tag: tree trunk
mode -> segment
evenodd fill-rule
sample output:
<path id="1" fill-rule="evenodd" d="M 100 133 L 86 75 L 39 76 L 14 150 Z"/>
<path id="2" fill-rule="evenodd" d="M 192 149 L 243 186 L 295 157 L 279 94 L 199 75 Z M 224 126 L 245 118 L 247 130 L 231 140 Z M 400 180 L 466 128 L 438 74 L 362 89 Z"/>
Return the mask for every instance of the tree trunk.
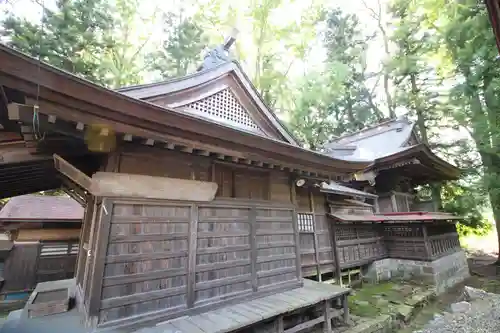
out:
<path id="1" fill-rule="evenodd" d="M 411 73 L 410 76 L 411 89 L 413 100 L 413 106 L 415 109 L 417 117 L 417 126 L 423 143 L 429 146 L 429 141 L 424 112 L 422 109 L 420 102 L 419 90 L 417 85 L 415 73 Z M 440 211 L 442 208 L 442 201 L 441 197 L 442 185 L 438 183 L 433 183 L 435 184 L 430 184 L 432 200 L 437 211 Z"/>

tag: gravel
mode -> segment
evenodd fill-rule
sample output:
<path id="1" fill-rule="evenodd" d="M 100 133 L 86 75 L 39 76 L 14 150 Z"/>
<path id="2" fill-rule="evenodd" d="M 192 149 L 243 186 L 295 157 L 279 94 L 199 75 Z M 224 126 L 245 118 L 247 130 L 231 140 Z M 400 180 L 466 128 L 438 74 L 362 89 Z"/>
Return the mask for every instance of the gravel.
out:
<path id="1" fill-rule="evenodd" d="M 460 313 L 446 313 L 435 316 L 433 320 L 426 325 L 424 329 L 417 331 L 413 333 L 491 333 L 500 332 L 500 295 L 487 293 L 477 290 L 471 290 L 469 287 L 466 297 L 471 306 L 468 311 Z"/>

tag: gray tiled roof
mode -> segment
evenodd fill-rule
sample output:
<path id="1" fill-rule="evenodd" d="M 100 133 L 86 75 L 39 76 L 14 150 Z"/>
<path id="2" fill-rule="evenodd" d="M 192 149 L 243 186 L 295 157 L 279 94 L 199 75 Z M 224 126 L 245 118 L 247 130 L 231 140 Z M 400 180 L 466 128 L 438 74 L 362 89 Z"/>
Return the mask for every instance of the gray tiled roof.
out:
<path id="1" fill-rule="evenodd" d="M 0 220 L 17 219 L 35 220 L 39 219 L 48 220 L 79 220 L 83 219 L 84 212 L 84 208 L 78 203 L 70 197 L 58 196 L 24 195 L 11 198 L 0 211 Z"/>
<path id="2" fill-rule="evenodd" d="M 400 118 L 382 123 L 377 125 L 355 133 L 338 138 L 325 146 L 331 156 L 348 160 L 359 160 L 370 161 L 395 154 L 409 148 L 404 146 L 408 141 L 413 131 L 414 124 L 404 118 Z M 351 147 L 351 153 L 347 156 L 344 150 L 339 149 L 339 146 Z"/>

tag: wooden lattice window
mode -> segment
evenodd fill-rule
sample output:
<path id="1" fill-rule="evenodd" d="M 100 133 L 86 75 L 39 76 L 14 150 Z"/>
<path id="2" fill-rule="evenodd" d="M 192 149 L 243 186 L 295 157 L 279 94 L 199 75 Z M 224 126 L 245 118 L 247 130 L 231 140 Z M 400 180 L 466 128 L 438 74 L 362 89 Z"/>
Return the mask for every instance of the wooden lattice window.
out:
<path id="1" fill-rule="evenodd" d="M 74 254 L 74 255 L 78 254 L 78 243 L 52 243 L 48 242 L 50 243 L 42 243 L 41 246 L 40 252 L 40 256 L 44 257 L 49 256 L 61 256 L 65 255 Z"/>
<path id="2" fill-rule="evenodd" d="M 344 240 L 349 240 L 356 239 L 357 235 L 355 227 L 351 225 L 340 225 L 336 228 L 335 232 L 337 240 L 341 241 Z"/>
<path id="3" fill-rule="evenodd" d="M 421 227 L 417 226 L 412 226 L 404 225 L 402 226 L 393 226 L 385 227 L 384 229 L 386 236 L 391 237 L 423 237 L 423 235 Z"/>
<path id="4" fill-rule="evenodd" d="M 194 112 L 215 120 L 221 120 L 235 126 L 258 132 L 260 132 L 260 129 L 247 112 L 241 105 L 233 94 L 228 88 L 206 98 L 187 105 L 187 109 Z"/>
<path id="5" fill-rule="evenodd" d="M 313 214 L 309 213 L 299 213 L 297 214 L 298 226 L 299 232 L 305 232 L 303 233 L 310 232 L 314 232 L 314 221 Z"/>

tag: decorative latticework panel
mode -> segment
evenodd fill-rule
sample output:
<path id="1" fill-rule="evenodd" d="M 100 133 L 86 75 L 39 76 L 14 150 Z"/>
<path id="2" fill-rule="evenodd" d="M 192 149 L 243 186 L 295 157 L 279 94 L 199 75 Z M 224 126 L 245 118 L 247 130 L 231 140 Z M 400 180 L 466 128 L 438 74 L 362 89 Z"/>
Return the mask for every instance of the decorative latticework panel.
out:
<path id="1" fill-rule="evenodd" d="M 387 252 L 384 245 L 382 236 L 379 232 L 379 228 L 373 225 L 339 224 L 337 224 L 335 230 L 339 255 L 339 260 L 341 269 L 358 266 L 361 266 L 382 258 L 386 256 Z"/>
<path id="2" fill-rule="evenodd" d="M 254 121 L 229 89 L 225 89 L 217 93 L 201 100 L 188 104 L 185 108 L 185 110 L 195 113 L 214 120 L 219 121 L 241 128 L 255 132 L 261 132 L 260 128 Z"/>
<path id="3" fill-rule="evenodd" d="M 428 240 L 429 244 L 428 247 L 431 253 L 430 254 L 431 259 L 434 260 L 454 252 L 461 251 L 461 246 L 455 224 L 435 224 L 424 226 L 427 230 Z"/>
<path id="4" fill-rule="evenodd" d="M 386 237 L 423 237 L 423 234 L 421 226 L 415 225 L 393 225 L 391 226 L 386 226 L 384 229 L 384 233 Z"/>
<path id="5" fill-rule="evenodd" d="M 299 213 L 297 214 L 298 226 L 299 232 L 314 232 L 314 217 L 312 213 Z"/>
<path id="6" fill-rule="evenodd" d="M 335 231 L 336 236 L 337 240 L 341 241 L 344 240 L 349 240 L 356 239 L 357 237 L 355 226 L 351 224 L 348 224 L 344 225 L 338 225 Z"/>

